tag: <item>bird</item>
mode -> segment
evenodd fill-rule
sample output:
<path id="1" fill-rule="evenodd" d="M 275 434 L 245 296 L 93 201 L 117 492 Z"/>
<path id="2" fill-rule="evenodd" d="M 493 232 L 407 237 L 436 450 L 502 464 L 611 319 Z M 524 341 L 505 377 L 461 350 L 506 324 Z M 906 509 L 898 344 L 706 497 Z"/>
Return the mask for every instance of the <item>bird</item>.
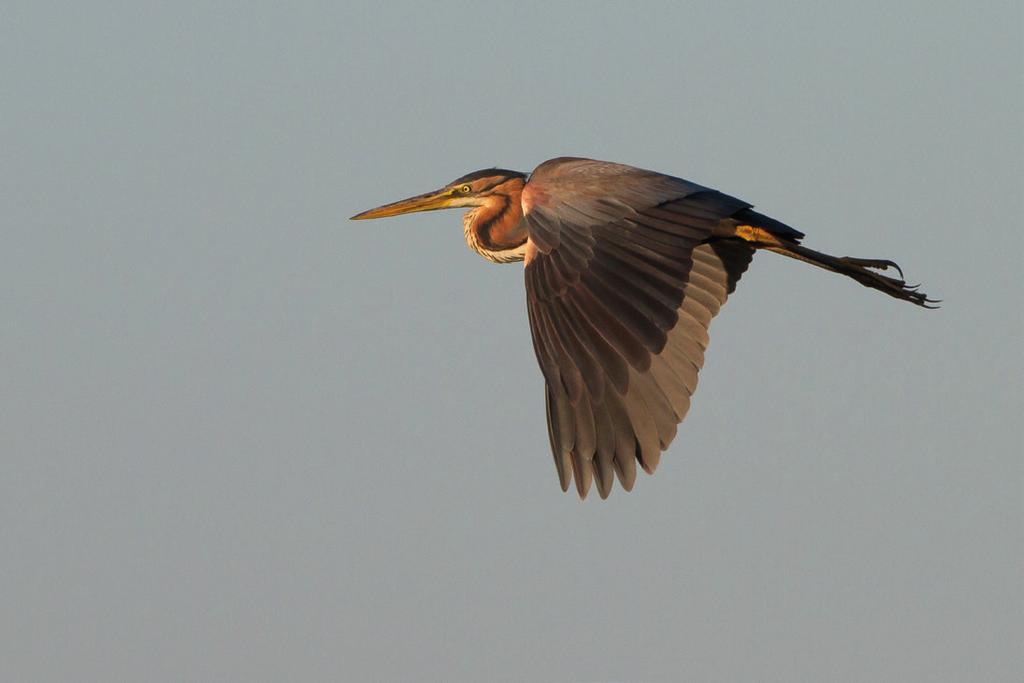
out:
<path id="1" fill-rule="evenodd" d="M 492 263 L 524 262 L 527 315 L 535 354 L 544 378 L 548 435 L 560 486 L 566 492 L 573 481 L 582 500 L 594 483 L 602 500 L 609 495 L 616 477 L 624 491 L 632 491 L 639 468 L 652 475 L 689 409 L 709 341 L 709 325 L 735 287 L 757 251 L 769 251 L 836 273 L 897 299 L 930 309 L 939 303 L 905 282 L 902 269 L 892 260 L 832 256 L 803 246 L 804 233 L 757 211 L 748 202 L 681 178 L 628 165 L 577 157 L 558 157 L 544 162 L 528 173 L 493 167 L 463 175 L 439 189 L 358 213 L 351 220 L 375 219 L 423 211 L 464 207 L 463 232 L 468 247 Z"/>

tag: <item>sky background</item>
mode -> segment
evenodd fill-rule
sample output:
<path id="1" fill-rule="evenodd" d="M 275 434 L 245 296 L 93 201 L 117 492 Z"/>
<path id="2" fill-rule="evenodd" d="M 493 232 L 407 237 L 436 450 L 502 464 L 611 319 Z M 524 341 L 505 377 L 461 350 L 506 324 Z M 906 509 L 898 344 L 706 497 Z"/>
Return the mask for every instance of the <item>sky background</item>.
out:
<path id="1" fill-rule="evenodd" d="M 330 3 L 6 3 L 0 28 L 0 186 L 3 198 L 0 301 L 0 678 L 5 680 L 858 681 L 1020 681 L 1024 630 L 1022 511 L 1022 218 L 1024 214 L 1022 6 L 1016 2 L 798 3 Z M 520 265 L 494 266 L 466 250 L 457 211 L 354 224 L 347 216 L 492 165 L 528 170 L 548 158 L 569 153 L 666 171 L 736 195 L 807 233 L 809 247 L 842 255 L 892 258 L 945 307 L 927 312 L 774 254 L 760 254 L 712 328 L 712 343 L 691 412 L 654 477 L 641 476 L 633 493 L 581 501 L 560 491 L 546 436 L 541 376 L 530 343 Z"/>

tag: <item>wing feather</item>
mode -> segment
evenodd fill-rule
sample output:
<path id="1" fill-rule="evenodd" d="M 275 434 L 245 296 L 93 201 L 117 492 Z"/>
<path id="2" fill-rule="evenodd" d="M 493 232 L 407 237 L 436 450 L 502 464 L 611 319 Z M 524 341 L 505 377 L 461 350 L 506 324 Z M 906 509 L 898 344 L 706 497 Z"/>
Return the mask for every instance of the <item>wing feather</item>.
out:
<path id="1" fill-rule="evenodd" d="M 594 482 L 602 499 L 609 494 L 615 476 L 626 491 L 634 487 L 637 462 L 648 473 L 653 472 L 689 409 L 708 342 L 708 326 L 749 263 L 753 250 L 745 245 L 715 238 L 718 223 L 751 207 L 745 202 L 676 178 L 619 165 L 580 159 L 557 159 L 539 166 L 523 190 L 524 222 L 529 238 L 526 278 L 528 312 L 538 361 L 546 380 L 546 409 L 552 451 L 563 490 L 573 478 L 579 495 L 584 498 Z"/>
<path id="2" fill-rule="evenodd" d="M 637 443 L 633 427 L 624 409 L 620 395 L 614 394 L 608 394 L 603 404 L 614 429 L 615 447 L 613 466 L 623 489 L 627 491 L 632 490 L 636 478 L 637 450 Z"/>
<path id="3" fill-rule="evenodd" d="M 562 490 L 567 492 L 572 476 L 572 466 L 570 458 L 571 449 L 575 439 L 574 426 L 570 420 L 572 416 L 567 397 L 561 389 L 548 384 L 546 388 L 546 411 L 550 442 L 554 459 Z"/>
<path id="4" fill-rule="evenodd" d="M 596 435 L 596 450 L 592 463 L 595 481 L 601 498 L 607 498 L 611 490 L 615 476 L 614 460 L 616 450 L 615 425 L 608 411 L 606 401 L 593 406 L 594 420 Z"/>

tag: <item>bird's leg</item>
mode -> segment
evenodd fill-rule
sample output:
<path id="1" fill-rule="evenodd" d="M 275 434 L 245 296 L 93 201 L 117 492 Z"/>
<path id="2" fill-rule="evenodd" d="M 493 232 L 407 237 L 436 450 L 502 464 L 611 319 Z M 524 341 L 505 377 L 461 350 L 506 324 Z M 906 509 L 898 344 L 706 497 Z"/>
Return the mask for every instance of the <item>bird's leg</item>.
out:
<path id="1" fill-rule="evenodd" d="M 906 285 L 902 272 L 894 262 L 880 259 L 863 259 L 848 257 L 836 257 L 812 250 L 797 243 L 779 243 L 769 246 L 762 246 L 763 242 L 757 246 L 849 277 L 867 287 L 881 291 L 895 298 L 907 301 L 926 308 L 934 308 L 939 301 L 930 299 L 923 293 L 917 291 L 917 286 Z M 895 268 L 901 277 L 895 278 L 880 274 L 877 270 L 885 270 L 889 268 Z"/>

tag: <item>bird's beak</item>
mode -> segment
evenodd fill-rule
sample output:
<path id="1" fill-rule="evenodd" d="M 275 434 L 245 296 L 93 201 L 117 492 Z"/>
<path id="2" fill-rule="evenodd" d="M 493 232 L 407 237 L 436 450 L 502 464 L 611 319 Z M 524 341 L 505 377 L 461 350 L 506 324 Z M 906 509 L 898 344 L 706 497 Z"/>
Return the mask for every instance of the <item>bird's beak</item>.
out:
<path id="1" fill-rule="evenodd" d="M 380 218 L 410 213 L 448 208 L 452 206 L 453 196 L 450 189 L 442 189 L 384 205 L 352 216 L 350 220 L 360 220 Z"/>

